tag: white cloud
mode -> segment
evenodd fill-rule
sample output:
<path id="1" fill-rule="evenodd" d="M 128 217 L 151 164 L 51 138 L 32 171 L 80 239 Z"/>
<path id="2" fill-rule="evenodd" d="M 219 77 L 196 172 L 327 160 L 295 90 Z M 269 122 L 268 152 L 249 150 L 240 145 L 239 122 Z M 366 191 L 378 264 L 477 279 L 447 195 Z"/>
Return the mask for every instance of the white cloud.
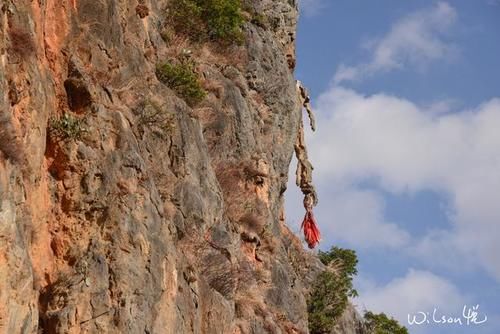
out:
<path id="1" fill-rule="evenodd" d="M 322 241 L 321 245 L 328 247 L 335 241 L 341 241 L 354 245 L 357 249 L 375 247 L 388 247 L 394 249 L 409 245 L 411 239 L 410 235 L 395 224 L 386 221 L 384 216 L 385 202 L 382 195 L 374 191 L 356 189 L 347 183 L 338 182 L 322 182 L 322 178 L 315 177 L 320 203 L 314 210 L 321 231 Z M 291 164 L 288 187 L 285 197 L 287 208 L 286 212 L 287 222 L 294 232 L 299 234 L 301 222 L 305 211 L 301 205 L 303 196 L 300 191 L 295 185 L 295 168 L 296 162 L 294 158 Z"/>
<path id="2" fill-rule="evenodd" d="M 423 107 L 424 110 L 431 113 L 440 114 L 448 113 L 454 111 L 452 110 L 458 106 L 459 106 L 459 101 L 455 99 L 453 99 L 447 98 L 449 99 L 438 100 L 440 101 L 435 101 L 426 106 Z"/>
<path id="3" fill-rule="evenodd" d="M 336 86 L 321 96 L 317 105 L 318 131 L 308 139 L 311 158 L 315 167 L 315 182 L 321 191 L 335 193 L 320 197 L 319 209 L 323 224 L 333 224 L 326 231 L 350 242 L 357 247 L 366 246 L 370 233 L 385 233 L 386 245 L 404 245 L 408 243 L 408 235 L 395 226 L 383 220 L 383 193 L 359 191 L 358 184 L 368 180 L 376 183 L 380 190 L 393 193 L 414 192 L 426 190 L 443 192 L 449 196 L 451 206 L 449 216 L 451 224 L 450 231 L 434 231 L 421 240 L 413 240 L 413 247 L 407 248 L 417 255 L 440 264 L 454 265 L 465 271 L 464 264 L 479 264 L 500 281 L 500 261 L 497 256 L 500 252 L 500 210 L 498 203 L 500 184 L 500 99 L 493 99 L 472 110 L 444 114 L 431 112 L 407 100 L 384 94 L 365 96 L 354 91 Z"/>
<path id="4" fill-rule="evenodd" d="M 360 280 L 358 281 L 360 297 L 354 301 L 362 312 L 365 309 L 378 313 L 383 312 L 388 314 L 396 319 L 403 325 L 408 326 L 408 314 L 414 314 L 418 312 L 429 312 L 431 315 L 435 307 L 440 314 L 461 315 L 462 308 L 468 301 L 451 282 L 430 272 L 410 269 L 404 277 L 394 279 L 386 285 L 378 286 L 372 282 Z M 416 328 L 411 326 L 412 334 Z"/>
<path id="5" fill-rule="evenodd" d="M 385 221 L 383 213 L 384 209 L 384 201 L 381 195 L 375 192 L 365 190 L 343 189 L 337 190 L 333 193 L 327 195 L 320 190 L 320 195 L 324 202 L 318 208 L 316 213 L 320 222 L 322 222 L 322 233 L 325 240 L 330 240 L 334 239 L 346 241 L 361 248 L 372 247 L 390 247 L 395 248 L 403 246 L 409 242 L 410 238 L 408 234 L 396 225 Z"/>
<path id="6" fill-rule="evenodd" d="M 397 21 L 386 35 L 379 39 L 371 41 L 367 47 L 371 52 L 371 58 L 369 62 L 352 66 L 340 65 L 334 77 L 334 83 L 338 84 L 344 81 L 354 81 L 378 72 L 388 71 L 401 68 L 408 64 L 421 68 L 434 60 L 454 57 L 457 51 L 456 47 L 446 41 L 445 36 L 457 19 L 457 11 L 446 2 L 438 2 L 434 7 L 413 13 Z"/>

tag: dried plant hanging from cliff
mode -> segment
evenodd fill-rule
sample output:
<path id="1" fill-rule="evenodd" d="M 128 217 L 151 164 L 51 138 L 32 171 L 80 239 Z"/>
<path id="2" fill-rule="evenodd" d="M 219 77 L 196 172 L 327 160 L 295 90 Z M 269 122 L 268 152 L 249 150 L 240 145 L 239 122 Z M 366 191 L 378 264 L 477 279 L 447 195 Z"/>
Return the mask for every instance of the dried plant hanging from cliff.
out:
<path id="1" fill-rule="evenodd" d="M 141 100 L 135 109 L 134 107 L 134 112 L 138 117 L 138 125 L 140 130 L 144 132 L 144 128 L 150 128 L 153 134 L 157 135 L 160 138 L 166 139 L 170 135 L 171 135 L 175 127 L 175 118 L 173 114 L 169 112 L 166 105 L 162 105 L 150 99 Z"/>
<path id="2" fill-rule="evenodd" d="M 9 29 L 9 34 L 10 42 L 9 51 L 17 56 L 22 59 L 25 59 L 36 53 L 36 47 L 32 36 L 30 32 L 27 28 L 17 25 L 12 25 Z"/>
<path id="3" fill-rule="evenodd" d="M 20 163 L 23 159 L 23 153 L 20 144 L 16 135 L 16 132 L 12 123 L 10 115 L 4 112 L 0 112 L 0 158 L 8 159 L 15 163 Z"/>
<path id="4" fill-rule="evenodd" d="M 307 150 L 305 142 L 303 121 L 301 116 L 295 146 L 295 153 L 298 160 L 296 174 L 296 183 L 300 188 L 304 196 L 304 207 L 306 211 L 301 227 L 304 233 L 304 237 L 307 243 L 309 248 L 313 249 L 319 244 L 320 238 L 320 233 L 313 214 L 313 207 L 316 206 L 318 201 L 315 189 L 312 180 L 312 175 L 313 167 L 308 158 Z M 297 91 L 301 106 L 306 109 L 310 122 L 311 129 L 315 132 L 316 126 L 314 116 L 310 103 L 310 98 L 305 88 L 300 81 L 297 81 Z"/>

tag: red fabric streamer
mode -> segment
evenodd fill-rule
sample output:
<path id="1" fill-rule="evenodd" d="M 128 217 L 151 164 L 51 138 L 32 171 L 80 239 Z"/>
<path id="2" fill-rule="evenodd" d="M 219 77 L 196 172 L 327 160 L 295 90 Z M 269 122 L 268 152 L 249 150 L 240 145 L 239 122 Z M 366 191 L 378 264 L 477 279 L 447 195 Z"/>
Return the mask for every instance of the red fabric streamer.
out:
<path id="1" fill-rule="evenodd" d="M 304 237 L 307 243 L 309 248 L 312 249 L 316 247 L 319 243 L 320 239 L 320 232 L 318 228 L 313 214 L 309 208 L 306 212 L 304 219 L 302 223 L 301 228 L 304 232 Z"/>

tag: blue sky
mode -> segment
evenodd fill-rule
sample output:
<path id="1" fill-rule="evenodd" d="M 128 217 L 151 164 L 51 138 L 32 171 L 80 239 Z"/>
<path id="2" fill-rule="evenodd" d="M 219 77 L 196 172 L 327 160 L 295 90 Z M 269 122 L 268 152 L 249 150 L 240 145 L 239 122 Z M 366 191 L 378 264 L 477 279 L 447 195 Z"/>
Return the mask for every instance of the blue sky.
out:
<path id="1" fill-rule="evenodd" d="M 500 0 L 415 1 L 303 0 L 297 40 L 297 77 L 309 88 L 318 121 L 318 131 L 306 135 L 315 172 L 314 177 L 320 198 L 316 213 L 323 235 L 322 250 L 334 245 L 356 249 L 360 260 L 356 284 L 361 296 L 353 301 L 359 307 L 390 314 L 407 326 L 407 313 L 430 312 L 436 307 L 439 313 L 454 316 L 460 315 L 464 305 L 479 305 L 479 319 L 489 316 L 484 325 L 458 326 L 431 324 L 408 327 L 411 333 L 468 333 L 495 334 L 500 332 L 500 239 L 500 206 L 498 192 L 500 188 Z M 303 212 L 297 205 L 301 196 L 291 179 L 286 198 L 288 222 L 297 233 Z"/>

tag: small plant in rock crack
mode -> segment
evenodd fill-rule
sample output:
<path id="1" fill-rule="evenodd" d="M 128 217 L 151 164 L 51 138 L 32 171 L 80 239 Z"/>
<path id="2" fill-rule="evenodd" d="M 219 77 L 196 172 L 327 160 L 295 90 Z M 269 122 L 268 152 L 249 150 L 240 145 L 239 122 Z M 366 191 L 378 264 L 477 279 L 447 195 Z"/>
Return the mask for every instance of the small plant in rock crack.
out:
<path id="1" fill-rule="evenodd" d="M 267 223 L 263 228 L 261 232 L 261 237 L 264 238 L 268 238 L 272 237 L 272 225 L 269 223 Z"/>
<path id="2" fill-rule="evenodd" d="M 156 103 L 156 102 L 146 99 L 139 103 L 139 105 L 135 108 L 135 112 L 138 117 L 138 124 L 142 131 L 146 127 L 151 128 L 155 134 L 162 138 L 165 138 L 165 136 L 171 134 L 175 127 L 175 122 L 174 115 L 168 112 L 167 108 Z"/>
<path id="3" fill-rule="evenodd" d="M 175 63 L 171 61 L 167 61 L 156 66 L 156 75 L 159 81 L 163 83 L 176 92 L 177 95 L 182 98 L 192 107 L 201 102 L 206 95 L 205 91 L 202 87 L 197 75 L 194 70 L 194 64 L 188 61 L 184 61 L 179 63 Z"/>
<path id="4" fill-rule="evenodd" d="M 250 22 L 264 29 L 268 29 L 269 23 L 269 21 L 267 17 L 262 14 L 258 13 L 253 13 L 252 18 Z"/>
<path id="5" fill-rule="evenodd" d="M 83 133 L 87 131 L 84 125 L 84 121 L 69 114 L 65 113 L 64 115 L 59 118 L 52 118 L 50 122 L 50 130 L 52 134 L 63 139 L 67 139 L 76 140 L 81 139 Z"/>
<path id="6" fill-rule="evenodd" d="M 7 113 L 0 112 L 0 160 L 2 157 L 10 160 L 15 163 L 20 163 L 23 159 L 24 156 L 21 145 L 16 137 L 16 133 L 10 117 Z"/>
<path id="7" fill-rule="evenodd" d="M 243 0 L 242 3 L 242 11 L 248 13 L 249 18 L 249 22 L 266 30 L 269 28 L 269 18 L 265 15 L 255 8 L 255 6 L 248 1 Z"/>

